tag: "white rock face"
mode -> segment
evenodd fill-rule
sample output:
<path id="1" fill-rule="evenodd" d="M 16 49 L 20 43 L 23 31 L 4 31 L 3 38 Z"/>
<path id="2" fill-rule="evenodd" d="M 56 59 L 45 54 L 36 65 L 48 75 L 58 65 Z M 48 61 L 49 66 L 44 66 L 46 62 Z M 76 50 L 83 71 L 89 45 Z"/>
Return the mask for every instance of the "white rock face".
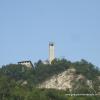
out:
<path id="1" fill-rule="evenodd" d="M 57 75 L 55 75 L 51 77 L 45 81 L 38 85 L 38 88 L 42 88 L 53 89 L 65 90 L 69 90 L 70 92 L 74 90 L 75 91 L 79 89 L 84 85 L 84 86 L 88 87 L 89 91 L 93 91 L 91 92 L 96 93 L 96 91 L 94 89 L 92 80 L 88 80 L 86 77 L 81 74 L 76 74 L 76 70 L 73 68 L 69 68 L 71 69 L 68 69 L 65 71 Z"/>
<path id="2" fill-rule="evenodd" d="M 52 77 L 41 84 L 40 83 L 38 87 L 41 88 L 47 88 L 60 89 L 60 90 L 63 89 L 61 90 L 71 89 L 72 87 L 73 82 L 71 82 L 75 79 L 77 79 L 77 80 L 81 78 L 82 77 L 82 78 L 84 77 L 75 75 L 76 70 L 74 68 L 70 69 L 69 69 L 57 75 L 53 76 Z"/>

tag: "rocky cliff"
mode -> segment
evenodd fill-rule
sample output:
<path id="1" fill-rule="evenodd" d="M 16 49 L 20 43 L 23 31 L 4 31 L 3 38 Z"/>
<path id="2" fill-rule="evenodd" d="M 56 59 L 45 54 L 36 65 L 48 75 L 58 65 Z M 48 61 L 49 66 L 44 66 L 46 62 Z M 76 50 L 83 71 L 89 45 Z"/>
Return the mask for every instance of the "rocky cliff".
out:
<path id="1" fill-rule="evenodd" d="M 71 69 L 66 70 L 63 72 L 57 75 L 55 75 L 51 77 L 37 86 L 40 88 L 45 88 L 52 89 L 50 88 L 54 89 L 65 90 L 69 90 L 70 92 L 74 91 L 74 92 L 80 89 L 85 88 L 83 89 L 88 89 L 89 92 L 96 93 L 96 92 L 93 85 L 94 85 L 92 81 L 93 80 L 88 80 L 86 77 L 81 74 L 77 74 L 76 71 L 77 70 L 73 68 L 69 68 Z"/>

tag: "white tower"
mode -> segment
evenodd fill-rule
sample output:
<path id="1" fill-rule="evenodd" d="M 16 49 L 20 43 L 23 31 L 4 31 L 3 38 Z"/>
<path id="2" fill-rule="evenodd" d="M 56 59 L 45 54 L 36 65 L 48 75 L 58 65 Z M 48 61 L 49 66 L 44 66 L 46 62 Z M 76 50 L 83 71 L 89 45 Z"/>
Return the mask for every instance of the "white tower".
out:
<path id="1" fill-rule="evenodd" d="M 55 58 L 54 53 L 54 44 L 55 43 L 51 42 L 49 44 L 49 61 L 50 65 L 51 63 L 54 59 Z"/>

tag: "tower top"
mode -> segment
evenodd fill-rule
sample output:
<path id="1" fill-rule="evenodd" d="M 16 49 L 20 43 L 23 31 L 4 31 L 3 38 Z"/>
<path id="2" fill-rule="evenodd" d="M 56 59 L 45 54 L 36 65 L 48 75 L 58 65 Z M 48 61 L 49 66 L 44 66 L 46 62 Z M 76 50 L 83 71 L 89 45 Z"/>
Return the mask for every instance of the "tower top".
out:
<path id="1" fill-rule="evenodd" d="M 49 46 L 54 46 L 54 42 L 49 42 Z"/>

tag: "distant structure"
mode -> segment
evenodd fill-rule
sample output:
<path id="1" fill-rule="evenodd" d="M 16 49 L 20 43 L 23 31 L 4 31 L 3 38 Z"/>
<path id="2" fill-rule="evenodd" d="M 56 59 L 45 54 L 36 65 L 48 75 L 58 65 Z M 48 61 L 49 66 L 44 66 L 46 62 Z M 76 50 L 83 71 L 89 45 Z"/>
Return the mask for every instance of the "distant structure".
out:
<path id="1" fill-rule="evenodd" d="M 54 59 L 55 57 L 54 54 L 55 56 L 54 51 L 54 43 L 53 42 L 49 42 L 49 62 L 51 65 L 51 63 Z"/>
<path id="2" fill-rule="evenodd" d="M 29 68 L 32 68 L 33 66 L 32 62 L 30 61 L 20 61 L 22 62 L 18 62 L 18 64 L 24 65 Z"/>
<path id="3" fill-rule="evenodd" d="M 49 62 L 50 61 L 47 60 L 43 61 L 43 64 L 49 64 Z"/>
<path id="4" fill-rule="evenodd" d="M 47 60 L 43 61 L 43 64 L 51 64 L 51 62 L 55 59 L 55 55 L 54 48 L 55 50 L 54 43 L 53 42 L 49 42 L 49 60 Z M 24 65 L 28 68 L 32 68 L 33 66 L 32 62 L 30 61 L 19 61 L 21 62 L 17 62 L 19 63 L 17 64 Z"/>

